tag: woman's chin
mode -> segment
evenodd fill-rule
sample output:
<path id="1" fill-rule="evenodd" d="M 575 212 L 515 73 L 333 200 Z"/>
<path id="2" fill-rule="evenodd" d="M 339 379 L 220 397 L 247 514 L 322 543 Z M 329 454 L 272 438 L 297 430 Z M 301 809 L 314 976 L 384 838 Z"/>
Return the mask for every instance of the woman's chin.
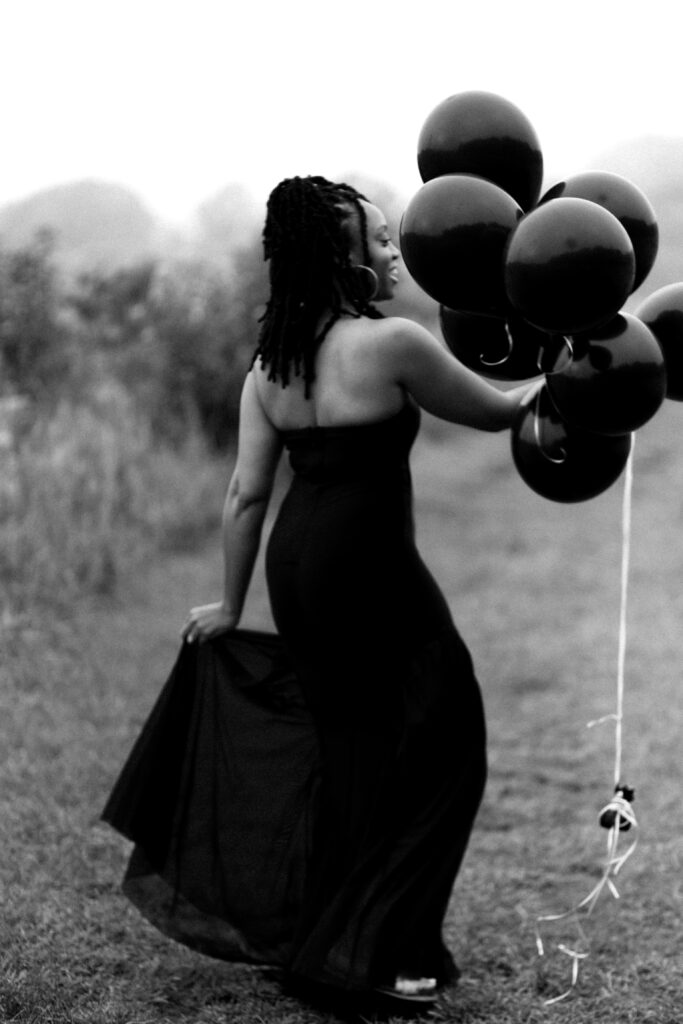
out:
<path id="1" fill-rule="evenodd" d="M 393 299 L 396 288 L 395 284 L 393 282 L 380 288 L 372 301 L 375 303 L 385 302 Z"/>

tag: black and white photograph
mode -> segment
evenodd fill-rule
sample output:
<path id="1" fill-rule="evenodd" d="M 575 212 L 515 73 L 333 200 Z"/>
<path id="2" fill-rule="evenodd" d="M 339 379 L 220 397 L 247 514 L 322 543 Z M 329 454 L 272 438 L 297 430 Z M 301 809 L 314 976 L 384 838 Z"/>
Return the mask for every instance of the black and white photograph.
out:
<path id="1" fill-rule="evenodd" d="M 209 0 L 27 1 L 2 11 L 0 184 L 0 1024 L 679 1024 L 683 1017 L 683 133 L 678 18 L 670 3 L 607 0 L 552 8 L 538 0 L 476 4 Z"/>

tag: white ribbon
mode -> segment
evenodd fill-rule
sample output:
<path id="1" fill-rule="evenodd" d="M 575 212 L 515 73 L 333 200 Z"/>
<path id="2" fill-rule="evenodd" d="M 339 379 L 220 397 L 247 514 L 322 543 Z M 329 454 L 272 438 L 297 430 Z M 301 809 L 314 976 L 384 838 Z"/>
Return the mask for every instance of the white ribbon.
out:
<path id="1" fill-rule="evenodd" d="M 536 943 L 539 956 L 544 956 L 544 947 L 539 927 L 542 922 L 553 922 L 573 918 L 581 940 L 588 946 L 588 941 L 579 921 L 579 914 L 590 915 L 603 891 L 607 889 L 616 900 L 620 896 L 613 880 L 636 847 L 637 839 L 633 841 L 624 853 L 617 853 L 622 819 L 632 827 L 637 828 L 637 822 L 630 803 L 624 796 L 620 787 L 622 775 L 622 732 L 626 641 L 627 637 L 626 620 L 630 556 L 632 484 L 633 480 L 633 453 L 634 435 L 632 435 L 632 446 L 626 466 L 622 511 L 622 555 L 617 677 L 616 711 L 586 724 L 589 728 L 610 721 L 615 723 L 614 797 L 600 811 L 600 818 L 606 812 L 614 813 L 614 825 L 608 830 L 607 855 L 601 878 L 588 895 L 573 907 L 562 913 L 538 916 L 535 923 Z M 555 948 L 572 959 L 571 983 L 568 989 L 560 995 L 543 1001 L 546 1006 L 565 1000 L 578 984 L 580 962 L 589 956 L 588 950 L 576 950 L 563 943 L 558 943 Z"/>

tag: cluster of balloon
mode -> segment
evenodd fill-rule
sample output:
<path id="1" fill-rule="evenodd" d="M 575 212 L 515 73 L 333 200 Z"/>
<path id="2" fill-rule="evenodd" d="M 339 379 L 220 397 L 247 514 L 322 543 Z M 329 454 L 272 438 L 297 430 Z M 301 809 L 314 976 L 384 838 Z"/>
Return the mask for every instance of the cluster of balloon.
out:
<path id="1" fill-rule="evenodd" d="M 683 283 L 659 290 L 632 315 L 621 308 L 652 269 L 658 250 L 658 227 L 652 207 L 639 188 L 620 176 L 606 171 L 587 171 L 556 184 L 541 196 L 543 160 L 536 133 L 525 115 L 508 100 L 488 92 L 474 91 L 450 96 L 433 110 L 422 127 L 418 143 L 418 165 L 423 184 L 404 211 L 400 229 L 401 249 L 407 268 L 420 286 L 439 303 L 441 328 L 447 345 L 463 363 L 485 376 L 507 382 L 544 376 L 529 394 L 512 429 L 512 457 L 524 481 L 540 495 L 561 502 L 583 501 L 602 492 L 618 478 L 628 459 L 633 432 L 650 419 L 667 396 L 683 400 Z"/>

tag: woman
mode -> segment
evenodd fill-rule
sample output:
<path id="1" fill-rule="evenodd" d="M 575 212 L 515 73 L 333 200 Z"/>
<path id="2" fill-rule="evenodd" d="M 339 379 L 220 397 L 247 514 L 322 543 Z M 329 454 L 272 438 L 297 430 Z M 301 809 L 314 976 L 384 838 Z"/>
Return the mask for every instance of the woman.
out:
<path id="1" fill-rule="evenodd" d="M 250 908 L 220 912 L 248 923 L 238 928 L 245 959 L 282 964 L 293 977 L 348 991 L 379 990 L 402 999 L 431 1001 L 458 973 L 441 937 L 442 922 L 484 788 L 485 730 L 480 694 L 468 652 L 454 626 L 446 602 L 420 558 L 414 543 L 408 454 L 420 423 L 418 406 L 446 420 L 490 431 L 510 427 L 527 386 L 502 393 L 462 366 L 430 333 L 408 319 L 382 318 L 371 302 L 391 299 L 397 282 L 399 254 L 380 210 L 348 186 L 313 177 L 285 180 L 271 193 L 264 233 L 265 256 L 270 262 L 271 292 L 254 361 L 242 393 L 237 461 L 226 499 L 223 518 L 225 585 L 221 601 L 192 609 L 182 632 L 187 645 L 250 642 L 238 626 L 280 454 L 286 448 L 295 475 L 268 542 L 266 569 L 274 621 L 301 690 L 314 746 L 315 772 L 302 770 L 299 783 L 277 805 L 295 808 L 268 849 L 286 841 L 288 852 L 276 870 L 296 880 L 268 906 L 287 907 L 278 917 L 278 941 L 257 952 L 259 926 Z M 241 885 L 239 899 L 247 901 L 276 882 L 270 878 Z M 234 872 L 236 828 L 223 856 L 224 875 Z M 270 779 L 277 786 L 290 771 L 287 761 Z M 228 792 L 226 802 L 241 800 L 236 792 Z M 273 743 L 263 757 L 277 757 Z"/>

